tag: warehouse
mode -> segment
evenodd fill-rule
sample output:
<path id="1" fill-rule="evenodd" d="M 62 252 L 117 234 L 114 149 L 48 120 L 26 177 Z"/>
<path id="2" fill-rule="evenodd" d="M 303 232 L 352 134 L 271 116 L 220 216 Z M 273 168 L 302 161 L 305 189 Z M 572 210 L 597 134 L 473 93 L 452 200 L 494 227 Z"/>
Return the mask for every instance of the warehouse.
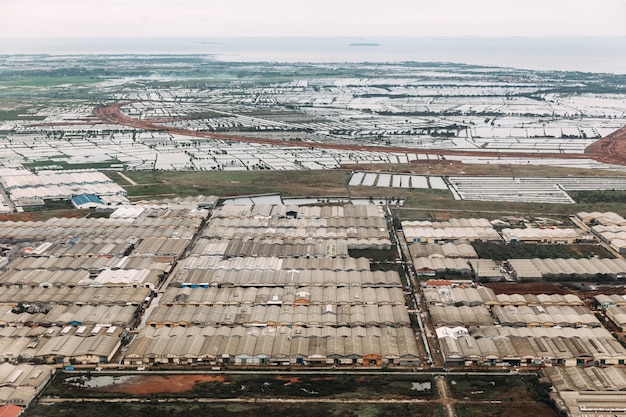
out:
<path id="1" fill-rule="evenodd" d="M 480 286 L 475 288 L 471 287 L 462 288 L 460 287 L 452 287 L 448 285 L 433 287 L 426 287 L 422 289 L 422 293 L 425 300 L 428 305 L 468 305 L 470 306 L 485 305 L 489 306 L 497 304 L 497 298 L 495 293 L 489 288 Z"/>
<path id="2" fill-rule="evenodd" d="M 496 294 L 489 288 L 481 286 L 474 287 L 470 286 L 459 286 L 453 287 L 449 284 L 445 285 L 433 286 L 427 286 L 422 289 L 422 293 L 425 301 L 428 305 L 434 305 L 459 306 L 466 305 L 471 306 L 484 305 L 490 308 L 497 306 L 548 306 L 552 305 L 561 306 L 583 306 L 582 300 L 577 296 L 573 294 L 541 294 L 537 295 L 531 294 Z"/>
<path id="3" fill-rule="evenodd" d="M 2 363 L 0 366 L 0 405 L 10 404 L 22 407 L 27 407 L 34 398 L 40 393 L 50 380 L 54 374 L 55 370 L 53 367 L 45 365 L 34 365 L 24 364 L 14 365 L 7 363 Z"/>
<path id="4" fill-rule="evenodd" d="M 597 259 L 593 258 L 569 259 L 543 259 L 535 258 L 528 260 L 510 260 L 508 261 L 512 268 L 514 275 L 531 279 L 537 279 L 539 273 L 544 280 L 550 280 L 563 281 L 576 279 L 580 280 L 619 279 L 626 277 L 626 260 L 622 258 L 613 259 L 609 258 Z"/>
<path id="5" fill-rule="evenodd" d="M 471 269 L 470 265 L 466 259 L 456 258 L 413 258 L 413 264 L 417 274 L 422 275 L 431 276 L 447 274 L 452 274 L 465 276 L 469 276 L 471 273 Z"/>
<path id="6" fill-rule="evenodd" d="M 251 206 L 223 206 L 215 210 L 208 226 L 202 234 L 203 238 L 193 253 L 198 255 L 219 256 L 226 258 L 239 257 L 348 257 L 348 250 L 359 249 L 391 250 L 391 243 L 382 208 L 374 206 L 326 206 L 322 207 L 310 206 L 285 206 L 262 204 Z"/>
<path id="7" fill-rule="evenodd" d="M 18 271 L 41 270 L 48 270 L 52 271 L 61 270 L 75 270 L 73 271 L 86 270 L 93 274 L 96 274 L 106 269 L 146 269 L 157 270 L 163 272 L 169 271 L 171 267 L 171 262 L 165 262 L 160 259 L 156 259 L 153 257 L 140 257 L 114 256 L 107 254 L 97 254 L 99 255 L 73 256 L 46 257 L 22 255 L 24 256 L 15 258 L 4 268 Z"/>
<path id="8" fill-rule="evenodd" d="M 219 287 L 234 286 L 249 287 L 254 286 L 263 287 L 330 286 L 344 287 L 349 286 L 364 287 L 368 286 L 385 287 L 401 287 L 400 277 L 396 271 L 345 271 L 323 270 L 298 270 L 294 269 L 273 271 L 268 269 L 264 270 L 251 270 L 205 269 L 199 270 L 177 269 L 171 278 L 171 284 L 183 287 L 207 287 L 212 286 Z"/>
<path id="9" fill-rule="evenodd" d="M 105 269 L 95 277 L 89 277 L 78 282 L 78 286 L 101 287 L 144 288 L 148 288 L 152 290 L 156 289 L 157 285 L 159 284 L 161 275 L 160 271 L 145 269 L 141 270 L 127 269 Z"/>
<path id="10" fill-rule="evenodd" d="M 626 219 L 619 215 L 613 212 L 579 212 L 574 216 L 579 220 L 585 224 L 593 226 L 593 225 L 616 226 L 626 226 Z"/>
<path id="11" fill-rule="evenodd" d="M 459 307 L 451 306 L 430 305 L 428 310 L 432 323 L 436 328 L 443 327 L 459 327 L 482 326 L 494 325 L 494 320 L 491 316 L 488 309 L 484 306 L 463 306 Z"/>
<path id="12" fill-rule="evenodd" d="M 215 209 L 212 214 L 212 218 L 254 218 L 261 219 L 284 218 L 309 219 L 317 219 L 324 218 L 328 219 L 369 218 L 384 218 L 383 208 L 375 205 L 344 205 L 310 206 L 258 204 L 254 205 L 224 205 Z"/>
<path id="13" fill-rule="evenodd" d="M 40 360 L 46 363 L 74 363 L 93 364 L 109 362 L 121 345 L 122 328 L 115 326 L 108 326 L 91 324 L 76 326 L 68 325 L 64 326 L 36 327 L 6 327 L 0 330 L 0 344 L 2 351 L 0 358 L 7 361 L 16 360 L 20 358 L 27 360 Z"/>
<path id="14" fill-rule="evenodd" d="M 138 288 L 132 289 L 122 288 L 64 287 L 59 287 L 45 288 L 41 287 L 31 288 L 21 288 L 17 286 L 12 286 L 9 288 L 4 288 L 0 295 L 0 305 L 9 305 L 13 307 L 20 303 L 25 306 L 38 303 L 48 305 L 53 305 L 57 304 L 64 305 L 141 305 L 150 294 L 150 290 L 145 288 Z"/>
<path id="15" fill-rule="evenodd" d="M 469 262 L 474 272 L 474 275 L 478 281 L 483 282 L 494 282 L 503 281 L 505 278 L 505 272 L 503 268 L 496 264 L 493 260 L 489 259 L 470 259 Z"/>
<path id="16" fill-rule="evenodd" d="M 127 192 L 105 175 L 95 170 L 79 171 L 55 171 L 41 172 L 37 175 L 25 170 L 20 170 L 8 175 L 3 175 L 0 179 L 0 183 L 16 206 L 31 205 L 33 201 L 42 201 L 48 199 L 61 199 L 70 200 L 75 196 L 79 196 L 74 204 L 81 208 L 89 208 L 105 204 L 99 197 L 109 196 L 107 202 L 119 204 L 128 204 L 126 197 Z M 82 198 L 81 195 L 92 195 L 88 198 Z"/>
<path id="17" fill-rule="evenodd" d="M 121 238 L 126 239 L 156 237 L 163 237 L 183 239 L 190 239 L 194 236 L 202 222 L 201 218 L 176 217 L 173 211 L 170 216 L 165 218 L 149 217 L 139 217 L 135 219 L 87 218 L 52 218 L 43 222 L 16 222 L 8 221 L 0 223 L 0 238 L 15 239 L 47 240 L 56 238 L 67 239 L 69 244 L 71 239 L 92 239 L 97 237 L 102 239 L 109 238 Z"/>
<path id="18" fill-rule="evenodd" d="M 110 362 L 121 345 L 121 337 L 122 329 L 114 326 L 108 327 L 91 325 L 74 328 L 65 327 L 59 332 L 51 333 L 41 340 L 41 345 L 37 347 L 37 352 L 32 356 L 47 363 L 62 363 L 97 364 Z"/>
<path id="19" fill-rule="evenodd" d="M 491 227 L 449 227 L 445 228 L 423 227 L 413 227 L 405 225 L 403 221 L 403 232 L 408 243 L 435 244 L 441 244 L 460 240 L 472 242 L 501 242 L 503 238 Z"/>
<path id="20" fill-rule="evenodd" d="M 51 306 L 39 304 L 32 304 L 28 307 L 23 306 L 13 307 L 6 305 L 0 306 L 0 326 L 6 327 L 11 326 L 18 327 L 23 325 L 48 327 L 52 326 L 79 325 L 83 324 L 90 325 L 130 327 L 137 312 L 137 306 L 119 305 L 96 305 L 59 305 Z"/>
<path id="21" fill-rule="evenodd" d="M 506 228 L 501 231 L 502 236 L 506 243 L 520 243 L 518 242 L 531 243 L 560 244 L 572 244 L 583 238 L 583 231 L 576 228 L 514 228 L 516 229 Z"/>
<path id="22" fill-rule="evenodd" d="M 157 328 L 161 327 L 218 326 L 225 324 L 249 327 L 274 327 L 278 325 L 312 327 L 322 326 L 326 327 L 379 326 L 386 326 L 393 325 L 397 327 L 410 326 L 410 320 L 407 312 L 403 305 L 378 305 L 368 304 L 346 305 L 323 305 L 302 303 L 295 305 L 244 305 L 240 306 L 228 305 L 199 306 L 191 305 L 157 306 L 148 317 L 146 325 Z"/>
<path id="23" fill-rule="evenodd" d="M 216 209 L 201 237 L 189 249 L 190 256 L 178 262 L 161 292 L 160 303 L 146 318 L 146 326 L 130 345 L 124 360 L 128 363 L 226 363 L 239 365 L 280 364 L 418 364 L 417 348 L 399 274 L 395 271 L 371 271 L 369 258 L 350 258 L 348 249 L 389 249 L 391 244 L 382 208 L 374 206 L 342 206 L 306 207 L 259 204 L 254 206 L 224 206 Z M 205 339 L 205 343 L 186 342 L 188 334 Z"/>
<path id="24" fill-rule="evenodd" d="M 285 326 L 261 328 L 251 327 L 223 327 L 157 328 L 147 328 L 142 331 L 129 347 L 124 357 L 124 364 L 131 365 L 161 363 L 184 364 L 196 363 L 249 365 L 268 364 L 343 364 L 381 364 L 413 365 L 418 363 L 418 349 L 412 330 L 408 327 L 402 328 L 386 327 L 292 328 Z"/>
<path id="25" fill-rule="evenodd" d="M 520 328 L 506 327 L 483 326 L 469 328 L 469 334 L 449 332 L 443 332 L 440 341 L 441 350 L 447 365 L 499 365 L 506 364 L 514 366 L 543 365 L 578 366 L 620 364 L 624 364 L 626 360 L 626 350 L 605 328 L 532 328 L 524 327 Z"/>
<path id="26" fill-rule="evenodd" d="M 409 250 L 412 258 L 426 257 L 433 258 L 437 257 L 442 258 L 463 258 L 467 259 L 474 258 L 479 258 L 475 250 L 471 244 L 460 241 L 455 243 L 449 242 L 441 245 L 437 244 L 409 244 Z"/>
<path id="27" fill-rule="evenodd" d="M 230 305 L 263 304 L 286 305 L 300 303 L 305 303 L 309 305 L 316 305 L 341 304 L 347 302 L 356 302 L 357 296 L 368 297 L 370 302 L 380 304 L 404 304 L 401 287 L 375 287 L 347 286 L 337 287 L 329 285 L 310 287 L 285 287 L 251 286 L 247 287 L 235 286 L 230 287 L 218 286 L 190 286 L 180 288 L 174 287 L 167 288 L 160 300 L 161 304 L 170 305 L 178 304 L 201 305 Z"/>
<path id="28" fill-rule="evenodd" d="M 603 310 L 611 306 L 617 306 L 622 307 L 626 306 L 626 296 L 622 295 L 614 294 L 609 295 L 603 294 L 599 294 L 594 296 L 595 305 Z"/>
<path id="29" fill-rule="evenodd" d="M 626 331 L 626 306 L 621 306 L 613 305 L 606 308 L 605 311 L 606 317 L 611 320 L 620 331 Z"/>
<path id="30" fill-rule="evenodd" d="M 548 378 L 567 410 L 569 415 L 573 417 L 599 417 L 623 415 L 626 410 L 626 402 L 624 394 L 626 387 L 626 370 L 618 367 L 605 367 L 601 368 L 595 367 L 585 368 L 573 367 L 567 368 L 557 367 L 543 369 L 543 373 Z"/>
<path id="31" fill-rule="evenodd" d="M 556 326 L 563 327 L 600 327 L 601 324 L 594 314 L 583 306 L 565 306 L 549 305 L 543 306 L 539 305 L 535 306 L 510 306 L 494 306 L 492 312 L 498 323 L 503 326 L 514 327 L 541 327 L 548 328 Z"/>

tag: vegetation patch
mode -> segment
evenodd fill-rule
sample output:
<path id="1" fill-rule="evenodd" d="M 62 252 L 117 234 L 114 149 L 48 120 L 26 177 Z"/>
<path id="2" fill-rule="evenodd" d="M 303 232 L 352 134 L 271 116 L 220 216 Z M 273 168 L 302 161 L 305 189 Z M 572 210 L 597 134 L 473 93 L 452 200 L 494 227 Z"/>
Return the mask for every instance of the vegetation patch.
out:
<path id="1" fill-rule="evenodd" d="M 121 415 L 128 417 L 162 416 L 179 417 L 247 416 L 252 417 L 283 417 L 298 416 L 307 417 L 311 416 L 346 417 L 381 417 L 385 416 L 404 417 L 444 417 L 443 409 L 437 404 L 405 404 L 371 403 L 362 404 L 356 403 L 318 403 L 314 402 L 296 403 L 269 402 L 263 403 L 234 402 L 224 403 L 173 402 L 161 403 L 154 402 L 134 403 L 75 402 L 77 403 L 61 403 L 49 405 L 35 404 L 30 406 L 22 416 L 27 417 L 77 417 L 81 416 L 100 417 L 107 417 Z"/>
<path id="2" fill-rule="evenodd" d="M 486 376 L 470 375 L 467 377 L 456 377 L 450 376 L 448 380 L 453 397 L 459 400 L 481 400 L 500 401 L 504 403 L 533 402 L 537 400 L 543 400 L 544 390 L 540 385 L 536 376 L 532 375 Z"/>
<path id="3" fill-rule="evenodd" d="M 626 191 L 616 190 L 609 190 L 607 191 L 575 191 L 577 192 L 569 191 L 568 194 L 578 203 L 590 204 L 605 203 L 619 203 L 623 204 L 626 203 Z"/>
<path id="4" fill-rule="evenodd" d="M 602 246 L 593 244 L 577 245 L 545 244 L 531 244 L 527 243 L 505 244 L 473 242 L 472 244 L 477 253 L 480 258 L 491 259 L 499 261 L 503 261 L 508 259 L 559 258 L 575 258 L 577 259 L 595 256 L 602 258 L 614 258 L 615 256 Z"/>
<path id="5" fill-rule="evenodd" d="M 205 375 L 147 375 L 104 385 L 97 387 L 90 383 L 90 379 L 108 376 L 88 374 L 84 375 L 85 384 L 76 384 L 74 375 L 69 376 L 59 373 L 44 392 L 44 396 L 67 398 L 107 398 L 135 396 L 141 398 L 213 398 L 218 399 L 241 398 L 335 398 L 424 399 L 433 398 L 432 377 L 428 375 L 323 375 L 264 375 L 258 374 L 238 375 L 219 375 L 219 378 Z M 414 390 L 414 383 L 430 383 L 431 389 Z"/>
<path id="6" fill-rule="evenodd" d="M 456 404 L 456 410 L 458 417 L 499 417 L 503 416 L 512 417 L 524 417 L 528 416 L 529 412 L 533 414 L 533 417 L 556 417 L 560 415 L 547 404 L 509 404 L 495 403 L 490 405 L 468 404 L 463 403 L 461 404 Z"/>

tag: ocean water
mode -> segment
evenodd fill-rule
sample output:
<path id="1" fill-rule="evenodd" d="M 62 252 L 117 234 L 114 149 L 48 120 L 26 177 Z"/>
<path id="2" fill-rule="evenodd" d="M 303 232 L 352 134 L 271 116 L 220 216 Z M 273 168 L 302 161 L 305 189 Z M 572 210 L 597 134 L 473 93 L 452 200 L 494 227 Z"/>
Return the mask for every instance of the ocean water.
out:
<path id="1" fill-rule="evenodd" d="M 86 54 L 197 54 L 210 56 L 218 60 L 237 62 L 314 62 L 319 63 L 342 62 L 400 62 L 405 61 L 428 62 L 445 62 L 541 70 L 578 71 L 588 72 L 626 74 L 626 37 L 569 37 L 447 38 L 443 37 L 431 38 L 357 38 L 339 37 L 313 38 L 309 37 L 259 38 L 234 38 L 90 38 L 74 39 L 53 38 L 49 39 L 0 39 L 0 54 L 40 54 L 63 55 Z"/>

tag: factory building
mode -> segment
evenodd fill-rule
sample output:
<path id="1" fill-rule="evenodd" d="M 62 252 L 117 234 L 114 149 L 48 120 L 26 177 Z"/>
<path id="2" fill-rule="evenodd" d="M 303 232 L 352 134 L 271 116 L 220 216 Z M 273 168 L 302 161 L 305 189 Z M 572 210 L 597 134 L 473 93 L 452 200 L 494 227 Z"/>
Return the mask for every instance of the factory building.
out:
<path id="1" fill-rule="evenodd" d="M 394 271 L 372 271 L 369 259 L 351 257 L 349 251 L 356 249 L 389 250 L 392 244 L 382 208 L 375 206 L 295 206 L 258 204 L 254 205 L 226 205 L 215 209 L 205 228 L 189 250 L 189 256 L 177 263 L 161 293 L 159 304 L 146 319 L 146 326 L 132 342 L 124 356 L 124 363 L 131 365 L 162 363 L 181 364 L 205 363 L 209 364 L 260 365 L 267 364 L 414 365 L 419 363 L 419 352 L 408 311 L 399 274 Z"/>

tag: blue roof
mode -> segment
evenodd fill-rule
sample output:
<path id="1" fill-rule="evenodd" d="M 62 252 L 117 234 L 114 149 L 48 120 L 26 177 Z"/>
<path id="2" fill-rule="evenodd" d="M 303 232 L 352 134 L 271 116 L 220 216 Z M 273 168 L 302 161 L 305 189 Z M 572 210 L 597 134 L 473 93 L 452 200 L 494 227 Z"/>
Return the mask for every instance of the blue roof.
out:
<path id="1" fill-rule="evenodd" d="M 72 201 L 76 206 L 88 203 L 92 203 L 103 204 L 102 200 L 98 197 L 94 195 L 90 194 L 84 194 L 72 197 Z"/>

